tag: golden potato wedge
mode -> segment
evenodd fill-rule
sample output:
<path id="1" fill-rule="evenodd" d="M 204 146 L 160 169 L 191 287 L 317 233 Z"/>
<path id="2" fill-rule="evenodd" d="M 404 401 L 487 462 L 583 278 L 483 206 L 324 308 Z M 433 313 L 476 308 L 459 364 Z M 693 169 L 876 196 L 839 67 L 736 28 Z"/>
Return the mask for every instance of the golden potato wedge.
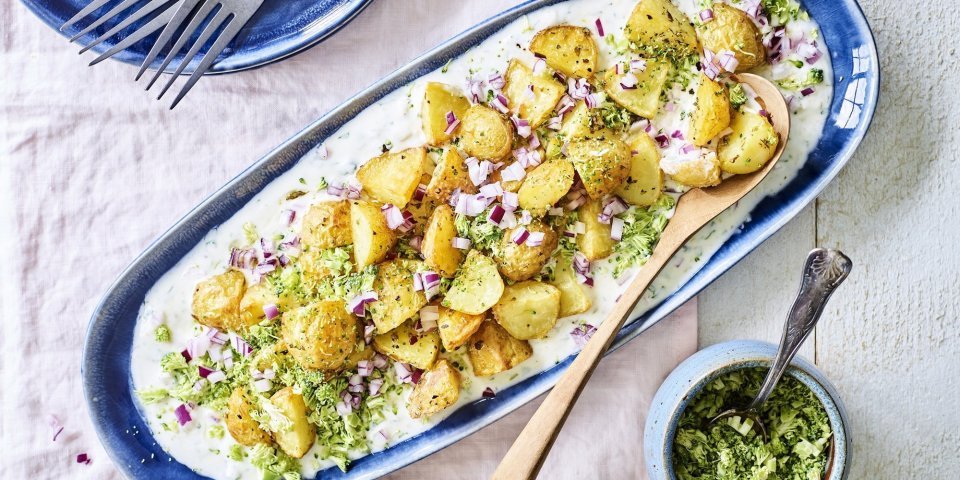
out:
<path id="1" fill-rule="evenodd" d="M 470 250 L 461 268 L 453 281 L 442 302 L 443 306 L 468 314 L 475 315 L 482 314 L 498 301 L 504 290 L 504 284 L 494 261 L 476 250 Z"/>
<path id="2" fill-rule="evenodd" d="M 579 207 L 579 220 L 584 223 L 585 231 L 576 238 L 578 249 L 591 261 L 604 258 L 611 254 L 616 243 L 611 237 L 611 225 L 599 222 L 598 216 L 602 213 L 602 205 L 600 200 L 591 199 Z"/>
<path id="3" fill-rule="evenodd" d="M 621 83 L 627 74 L 617 75 L 614 69 L 608 70 L 605 77 L 606 80 L 604 90 L 611 99 L 631 112 L 642 117 L 653 118 L 659 109 L 661 93 L 665 85 L 671 69 L 671 64 L 666 61 L 649 58 L 646 62 L 646 67 L 643 71 L 630 73 L 637 79 L 636 87 L 631 89 L 624 89 Z"/>
<path id="4" fill-rule="evenodd" d="M 326 249 L 352 244 L 352 239 L 350 225 L 350 203 L 345 200 L 337 200 L 320 202 L 311 206 L 303 218 L 300 233 L 300 241 L 305 248 Z"/>
<path id="5" fill-rule="evenodd" d="M 460 145 L 468 155 L 483 160 L 497 161 L 504 158 L 510 154 L 513 142 L 513 127 L 511 122 L 497 111 L 482 105 L 473 105 L 467 111 L 461 121 L 460 130 L 461 135 Z"/>
<path id="6" fill-rule="evenodd" d="M 415 260 L 394 259 L 380 265 L 374 283 L 374 289 L 377 293 L 379 300 L 368 305 L 372 319 L 379 333 L 387 333 L 415 315 L 428 302 L 423 292 L 414 290 L 413 274 L 418 271 L 426 270 L 423 262 Z"/>
<path id="7" fill-rule="evenodd" d="M 224 419 L 227 429 L 230 434 L 238 444 L 249 447 L 260 443 L 268 444 L 272 441 L 270 435 L 262 429 L 259 423 L 251 417 L 252 406 L 248 400 L 243 388 L 239 387 L 234 389 L 227 403 L 227 412 Z"/>
<path id="8" fill-rule="evenodd" d="M 697 146 L 705 146 L 715 137 L 730 126 L 730 113 L 731 109 L 728 92 L 725 86 L 701 74 L 701 82 L 697 89 L 695 105 L 691 117 L 691 142 Z"/>
<path id="9" fill-rule="evenodd" d="M 375 335 L 372 344 L 376 351 L 396 361 L 409 364 L 419 369 L 430 369 L 438 357 L 441 346 L 441 340 L 436 330 L 418 334 L 414 327 L 413 320 L 405 322 L 390 332 Z"/>
<path id="10" fill-rule="evenodd" d="M 281 338 L 286 344 L 290 354 L 302 368 L 326 371 L 337 371 L 343 368 L 346 360 L 354 351 L 357 343 L 362 335 L 357 319 L 346 310 L 345 302 L 338 300 L 323 300 L 284 313 L 281 318 Z"/>
<path id="11" fill-rule="evenodd" d="M 438 330 L 444 349 L 448 351 L 452 351 L 466 343 L 484 320 L 486 315 L 471 315 L 462 313 L 452 309 L 447 308 L 440 306 L 439 311 Z"/>
<path id="12" fill-rule="evenodd" d="M 571 142 L 568 148 L 568 157 L 579 175 L 590 198 L 599 199 L 612 192 L 622 184 L 630 173 L 631 161 L 630 149 L 624 142 L 612 136 L 607 137 L 584 139 Z"/>
<path id="13" fill-rule="evenodd" d="M 402 209 L 407 205 L 419 184 L 426 159 L 426 150 L 422 146 L 397 152 L 388 152 L 369 160 L 358 169 L 356 176 L 363 188 L 363 192 L 378 201 L 392 204 Z"/>
<path id="14" fill-rule="evenodd" d="M 720 171 L 720 163 L 715 152 L 710 151 L 706 151 L 697 156 L 681 162 L 672 161 L 668 163 L 661 162 L 661 168 L 676 182 L 693 187 L 702 187 L 713 186 L 719 184 L 721 180 Z"/>
<path id="15" fill-rule="evenodd" d="M 733 132 L 722 139 L 718 147 L 717 156 L 720 162 L 720 167 L 724 172 L 736 174 L 752 173 L 762 168 L 772 157 L 776 151 L 779 141 L 779 137 L 774 128 L 767 118 L 758 113 L 750 112 L 735 112 L 731 128 Z"/>
<path id="16" fill-rule="evenodd" d="M 662 193 L 663 177 L 660 167 L 660 155 L 656 143 L 646 132 L 640 131 L 628 138 L 626 142 L 631 151 L 631 161 L 630 172 L 626 180 L 614 192 L 628 203 L 638 206 L 646 206 L 654 204 Z"/>
<path id="17" fill-rule="evenodd" d="M 453 92 L 450 86 L 436 82 L 428 82 L 425 88 L 425 92 L 420 115 L 422 126 L 428 144 L 437 146 L 450 141 L 457 131 L 447 133 L 447 116 L 449 112 L 453 112 L 457 119 L 462 119 L 464 114 L 470 106 L 469 101 L 463 96 Z"/>
<path id="18" fill-rule="evenodd" d="M 563 158 L 552 158 L 542 163 L 527 174 L 518 191 L 519 204 L 521 208 L 529 211 L 535 216 L 542 216 L 557 202 L 567 194 L 573 184 L 574 178 L 574 168 L 570 161 Z"/>
<path id="19" fill-rule="evenodd" d="M 468 168 L 465 163 L 465 159 L 461 156 L 456 148 L 450 147 L 442 153 L 433 173 L 432 177 L 427 186 L 427 196 L 441 203 L 447 203 L 452 193 L 458 188 L 463 192 L 473 194 L 477 192 L 477 188 L 469 178 Z"/>
<path id="20" fill-rule="evenodd" d="M 239 330 L 259 323 L 265 319 L 264 307 L 271 304 L 278 305 L 278 299 L 275 293 L 265 282 L 247 287 L 239 306 L 240 312 L 235 329 Z"/>
<path id="21" fill-rule="evenodd" d="M 407 408 L 411 418 L 417 419 L 430 416 L 456 403 L 459 398 L 460 388 L 460 372 L 445 359 L 438 360 L 434 367 L 424 373 L 408 398 Z"/>
<path id="22" fill-rule="evenodd" d="M 240 304 L 245 291 L 246 279 L 242 272 L 235 270 L 229 270 L 221 274 L 212 276 L 198 283 L 193 294 L 192 307 L 192 316 L 199 323 L 211 327 L 221 329 L 236 329 L 240 324 Z"/>
<path id="23" fill-rule="evenodd" d="M 570 142 L 576 140 L 588 138 L 613 136 L 611 132 L 603 125 L 602 121 L 598 121 L 583 101 L 579 101 L 571 111 L 566 115 L 558 135 L 564 141 Z"/>
<path id="24" fill-rule="evenodd" d="M 302 396 L 294 392 L 293 387 L 285 387 L 274 394 L 270 400 L 285 417 L 290 420 L 291 424 L 288 428 L 273 433 L 274 439 L 282 451 L 293 458 L 302 458 L 311 448 L 316 438 L 314 426 L 307 419 L 307 408 Z"/>
<path id="25" fill-rule="evenodd" d="M 568 25 L 557 25 L 539 31 L 532 39 L 529 50 L 535 54 L 543 57 L 550 67 L 568 76 L 590 78 L 597 71 L 598 55 L 599 50 L 591 31 L 586 28 Z"/>
<path id="26" fill-rule="evenodd" d="M 497 262 L 500 273 L 505 277 L 514 281 L 526 280 L 539 273 L 549 259 L 558 242 L 558 236 L 554 230 L 539 220 L 535 220 L 528 225 L 516 227 L 505 232 L 499 248 L 493 254 L 493 258 Z M 543 242 L 539 245 L 533 246 L 526 242 L 519 245 L 511 238 L 521 227 L 531 234 L 543 234 Z"/>
<path id="27" fill-rule="evenodd" d="M 490 376 L 508 370 L 519 364 L 532 356 L 533 350 L 527 341 L 514 338 L 494 320 L 485 320 L 477 331 L 468 342 L 468 355 L 474 374 L 479 377 Z"/>
<path id="28" fill-rule="evenodd" d="M 738 64 L 734 71 L 745 71 L 766 63 L 766 50 L 762 42 L 762 35 L 753 20 L 743 11 L 727 4 L 718 2 L 710 6 L 715 18 L 709 22 L 699 24 L 696 29 L 701 43 L 704 48 L 716 53 L 726 50 L 733 52 Z"/>
<path id="29" fill-rule="evenodd" d="M 524 281 L 507 286 L 501 299 L 492 309 L 496 321 L 513 337 L 522 340 L 542 338 L 553 328 L 559 317 L 561 293 L 558 288 L 548 283 L 533 281 Z"/>
<path id="30" fill-rule="evenodd" d="M 588 311 L 592 307 L 592 302 L 586 290 L 577 280 L 572 265 L 572 258 L 560 258 L 557 263 L 556 269 L 554 273 L 554 278 L 550 283 L 560 290 L 560 299 L 559 316 L 564 317 Z"/>
<path id="31" fill-rule="evenodd" d="M 624 30 L 625 37 L 649 55 L 658 56 L 663 55 L 679 59 L 699 52 L 696 32 L 692 23 L 688 17 L 673 4 L 672 0 L 640 0 L 627 20 Z"/>
<path id="32" fill-rule="evenodd" d="M 503 91 L 509 100 L 511 111 L 516 112 L 519 118 L 527 120 L 534 130 L 550 117 L 555 107 L 566 91 L 566 87 L 551 76 L 544 74 L 534 75 L 531 69 L 517 59 L 511 60 L 504 76 L 506 83 Z M 532 96 L 529 90 L 532 86 Z"/>
<path id="33" fill-rule="evenodd" d="M 445 277 L 453 277 L 463 260 L 464 256 L 463 250 L 454 247 L 452 241 L 457 235 L 454 212 L 448 204 L 441 204 L 434 211 L 425 230 L 421 246 L 421 251 L 427 265 L 436 270 Z"/>
<path id="34" fill-rule="evenodd" d="M 378 205 L 370 202 L 362 201 L 352 201 L 351 206 L 351 233 L 354 244 L 353 251 L 355 262 L 358 270 L 362 270 L 368 266 L 382 261 L 397 242 L 397 234 L 389 228 L 387 222 Z"/>

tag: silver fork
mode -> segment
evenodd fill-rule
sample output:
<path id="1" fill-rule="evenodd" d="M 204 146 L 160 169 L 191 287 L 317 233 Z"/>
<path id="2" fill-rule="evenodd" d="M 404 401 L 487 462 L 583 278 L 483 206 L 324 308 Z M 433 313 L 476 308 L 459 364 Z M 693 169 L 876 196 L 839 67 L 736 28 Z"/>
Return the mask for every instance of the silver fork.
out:
<path id="1" fill-rule="evenodd" d="M 187 44 L 194 33 L 200 31 L 198 38 L 191 45 L 158 95 L 159 101 L 203 46 L 213 38 L 212 43 L 170 106 L 172 110 L 212 65 L 219 55 L 265 1 L 263 0 L 151 0 L 140 8 L 131 12 L 118 23 L 81 50 L 81 54 L 149 14 L 157 12 L 155 16 L 90 63 L 94 65 L 124 49 L 162 28 L 161 32 L 142 64 L 135 78 L 137 82 L 150 65 L 159 57 L 163 61 L 145 88 L 149 90 L 178 54 Z M 71 38 L 71 42 L 91 31 L 110 19 L 126 13 L 140 0 L 124 0 Z M 94 0 L 62 26 L 62 30 L 107 4 L 111 0 Z M 182 27 L 171 48 L 164 49 Z"/>

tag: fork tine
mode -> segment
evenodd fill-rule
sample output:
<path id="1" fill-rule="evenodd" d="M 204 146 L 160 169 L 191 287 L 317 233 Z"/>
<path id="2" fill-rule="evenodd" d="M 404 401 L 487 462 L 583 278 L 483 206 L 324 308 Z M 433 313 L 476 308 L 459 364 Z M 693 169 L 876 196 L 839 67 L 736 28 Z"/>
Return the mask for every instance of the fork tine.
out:
<path id="1" fill-rule="evenodd" d="M 207 52 L 188 80 L 181 88 L 179 93 L 170 106 L 171 111 L 180 101 L 190 90 L 210 67 L 229 43 L 237 34 L 249 18 L 241 19 L 236 15 L 233 15 L 226 20 L 226 24 L 214 43 Z"/>
<path id="2" fill-rule="evenodd" d="M 110 0 L 94 0 L 75 14 L 75 15 L 60 26 L 59 30 L 62 31 L 79 20 L 85 17 L 94 11 L 106 4 Z"/>
<path id="3" fill-rule="evenodd" d="M 105 14 L 94 21 L 89 25 L 73 36 L 68 40 L 71 42 L 77 41 L 77 39 L 98 27 L 102 24 L 135 4 L 139 0 L 124 0 Z"/>
<path id="4" fill-rule="evenodd" d="M 123 20 L 80 50 L 81 55 L 106 39 L 112 37 L 118 32 L 152 12 L 165 5 L 170 6 L 172 0 L 152 0 L 147 4 Z"/>
<path id="5" fill-rule="evenodd" d="M 172 8 L 168 8 L 155 17 L 149 22 L 138 29 L 90 62 L 90 66 L 95 65 L 121 51 L 145 37 L 155 32 L 167 24 L 174 13 Z"/>
<path id="6" fill-rule="evenodd" d="M 157 98 L 159 100 L 165 94 L 193 57 L 197 55 L 200 49 L 209 39 L 231 13 L 227 12 L 225 8 L 221 8 L 204 28 L 201 34 L 188 51 L 174 73 L 167 81 Z"/>
<path id="7" fill-rule="evenodd" d="M 217 4 L 211 0 L 204 3 L 190 21 L 176 41 L 174 45 L 169 49 L 162 63 L 146 86 L 145 90 L 149 90 L 159 78 L 192 35 L 200 26 Z M 183 63 L 188 62 L 190 57 L 184 57 Z"/>
<path id="8" fill-rule="evenodd" d="M 144 59 L 135 77 L 135 81 L 138 81 L 149 66 L 153 63 L 157 56 L 163 48 L 171 39 L 176 32 L 187 19 L 189 15 L 195 8 L 199 4 L 206 0 L 185 0 L 176 10 L 157 39 Z"/>

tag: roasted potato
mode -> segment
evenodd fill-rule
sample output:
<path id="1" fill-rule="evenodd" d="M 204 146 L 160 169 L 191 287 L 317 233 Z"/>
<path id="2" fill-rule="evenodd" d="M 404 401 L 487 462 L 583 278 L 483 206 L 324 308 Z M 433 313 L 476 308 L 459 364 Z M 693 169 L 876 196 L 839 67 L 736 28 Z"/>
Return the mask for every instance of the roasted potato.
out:
<path id="1" fill-rule="evenodd" d="M 500 273 L 505 277 L 514 281 L 528 280 L 539 272 L 549 259 L 558 242 L 558 236 L 554 230 L 540 221 L 536 220 L 525 226 L 518 226 L 505 232 L 501 241 L 500 248 L 494 251 L 493 258 L 497 262 Z M 513 234 L 522 227 L 531 233 L 544 233 L 544 240 L 540 245 L 532 246 L 528 242 L 518 245 L 512 239 Z"/>
<path id="2" fill-rule="evenodd" d="M 571 111 L 566 116 L 558 136 L 564 140 L 571 142 L 577 140 L 589 138 L 613 136 L 612 132 L 607 129 L 601 121 L 597 121 L 597 119 L 583 101 L 579 101 Z"/>
<path id="3" fill-rule="evenodd" d="M 612 192 L 620 186 L 630 173 L 631 161 L 630 149 L 624 142 L 614 137 L 584 139 L 571 142 L 568 148 L 568 157 L 579 175 L 590 198 L 599 199 Z"/>
<path id="4" fill-rule="evenodd" d="M 460 389 L 460 372 L 444 359 L 440 359 L 434 367 L 424 373 L 408 398 L 407 408 L 411 418 L 415 419 L 430 416 L 456 403 L 459 397 Z"/>
<path id="5" fill-rule="evenodd" d="M 448 351 L 452 351 L 466 343 L 484 320 L 486 315 L 471 315 L 462 313 L 452 309 L 447 308 L 440 306 L 439 311 L 438 330 L 444 349 Z"/>
<path id="6" fill-rule="evenodd" d="M 285 387 L 274 394 L 270 400 L 277 408 L 291 423 L 289 427 L 280 431 L 273 432 L 274 439 L 279 447 L 288 455 L 295 458 L 302 458 L 311 448 L 316 438 L 316 433 L 313 425 L 307 419 L 307 408 L 302 396 L 294 391 L 293 387 Z"/>
<path id="7" fill-rule="evenodd" d="M 476 250 L 471 250 L 458 273 L 454 279 L 442 302 L 443 306 L 468 314 L 475 315 L 481 314 L 494 305 L 500 298 L 504 289 L 504 283 L 497 269 L 496 263 L 488 257 Z"/>
<path id="8" fill-rule="evenodd" d="M 422 146 L 397 152 L 388 152 L 369 160 L 358 169 L 356 176 L 363 188 L 363 192 L 378 201 L 391 204 L 403 209 L 410 200 L 419 184 L 426 159 L 426 151 Z"/>
<path id="9" fill-rule="evenodd" d="M 229 270 L 221 274 L 212 276 L 198 283 L 193 294 L 192 309 L 192 316 L 199 323 L 211 327 L 221 329 L 237 329 L 240 325 L 240 304 L 245 291 L 246 279 L 242 272 L 235 270 Z"/>
<path id="10" fill-rule="evenodd" d="M 662 190 L 663 178 L 660 166 L 660 155 L 656 144 L 647 133 L 641 131 L 629 137 L 626 142 L 631 151 L 631 161 L 630 172 L 626 180 L 614 192 L 628 203 L 638 206 L 646 206 L 655 203 L 660 196 Z"/>
<path id="11" fill-rule="evenodd" d="M 286 344 L 290 354 L 298 364 L 305 368 L 326 371 L 338 371 L 343 367 L 347 358 L 354 352 L 358 339 L 363 337 L 357 319 L 348 312 L 343 301 L 337 300 L 323 300 L 283 313 L 281 320 L 281 338 Z"/>
<path id="12" fill-rule="evenodd" d="M 712 21 L 698 25 L 697 30 L 700 41 L 704 48 L 716 53 L 726 50 L 733 52 L 738 64 L 734 71 L 745 71 L 766 63 L 766 50 L 762 42 L 762 35 L 753 20 L 743 11 L 727 4 L 718 2 L 713 4 L 711 8 L 715 17 Z"/>
<path id="13" fill-rule="evenodd" d="M 376 351 L 400 362 L 407 363 L 417 368 L 428 369 L 432 367 L 438 356 L 441 346 L 441 340 L 436 330 L 418 334 L 411 319 L 389 332 L 376 335 L 373 339 L 372 345 Z"/>
<path id="14" fill-rule="evenodd" d="M 378 333 L 387 333 L 415 315 L 428 302 L 423 292 L 414 290 L 413 273 L 425 270 L 423 262 L 415 260 L 394 259 L 380 265 L 374 283 L 374 289 L 377 293 L 379 300 L 371 303 L 368 307 Z"/>
<path id="15" fill-rule="evenodd" d="M 421 246 L 421 252 L 428 266 L 436 270 L 445 277 L 453 277 L 463 260 L 464 256 L 463 250 L 454 247 L 452 241 L 457 235 L 454 212 L 448 204 L 441 204 L 434 211 L 425 230 Z"/>
<path id="16" fill-rule="evenodd" d="M 468 155 L 483 160 L 498 161 L 510 154 L 513 142 L 513 127 L 511 122 L 497 111 L 482 105 L 473 105 L 465 113 L 460 126 L 460 147 L 464 149 Z"/>
<path id="17" fill-rule="evenodd" d="M 715 137 L 730 126 L 730 113 L 731 109 L 728 92 L 725 86 L 701 74 L 701 82 L 697 89 L 695 105 L 691 117 L 691 142 L 697 146 L 705 146 Z"/>
<path id="18" fill-rule="evenodd" d="M 369 265 L 377 263 L 383 260 L 398 240 L 396 233 L 390 229 L 380 207 L 376 204 L 364 201 L 353 201 L 351 205 L 351 234 L 354 242 L 353 251 L 355 262 L 358 270 L 362 270 Z"/>
<path id="19" fill-rule="evenodd" d="M 700 155 L 686 159 L 677 160 L 673 159 L 667 162 L 661 162 L 661 167 L 665 173 L 669 174 L 674 181 L 692 187 L 704 187 L 713 186 L 719 184 L 721 180 L 720 171 L 720 163 L 715 152 L 709 151 L 702 151 Z"/>
<path id="20" fill-rule="evenodd" d="M 555 80 L 552 76 L 544 74 L 534 75 L 531 69 L 517 59 L 510 61 L 504 77 L 506 81 L 504 92 L 510 103 L 510 107 L 520 118 L 528 121 L 533 129 L 539 127 L 552 113 L 555 107 L 566 90 L 566 86 Z M 528 89 L 532 86 L 532 95 Z"/>
<path id="21" fill-rule="evenodd" d="M 636 87 L 631 89 L 624 89 L 621 84 L 625 75 L 617 75 L 614 69 L 608 70 L 605 76 L 605 83 L 604 90 L 611 99 L 631 112 L 642 117 L 651 118 L 657 113 L 660 103 L 660 96 L 670 72 L 671 67 L 669 62 L 651 58 L 646 60 L 646 68 L 640 72 L 631 72 L 637 79 Z"/>
<path id="22" fill-rule="evenodd" d="M 598 48 L 589 29 L 581 27 L 566 25 L 557 25 L 540 31 L 532 38 L 529 50 L 535 54 L 543 57 L 550 67 L 568 76 L 589 78 L 597 71 L 598 55 Z"/>
<path id="23" fill-rule="evenodd" d="M 453 92 L 450 86 L 437 82 L 428 82 L 425 88 L 425 92 L 420 115 L 422 126 L 428 144 L 437 146 L 450 141 L 456 132 L 447 133 L 447 114 L 452 111 L 457 119 L 462 119 L 464 114 L 470 106 L 469 101 L 463 96 Z"/>
<path id="24" fill-rule="evenodd" d="M 752 173 L 762 168 L 772 157 L 776 151 L 779 141 L 779 137 L 774 128 L 767 118 L 756 112 L 734 112 L 733 121 L 731 125 L 732 133 L 721 139 L 717 152 L 721 168 L 724 172 L 736 174 Z"/>
<path id="25" fill-rule="evenodd" d="M 585 289 L 577 280 L 572 265 L 572 258 L 560 258 L 557 263 L 556 269 L 554 273 L 554 278 L 550 283 L 560 290 L 560 297 L 559 316 L 564 317 L 584 312 L 591 308 L 592 302 Z"/>
<path id="26" fill-rule="evenodd" d="M 352 239 L 350 225 L 350 203 L 345 200 L 319 202 L 311 206 L 303 218 L 300 234 L 300 241 L 305 248 L 327 249 L 352 244 Z"/>
<path id="27" fill-rule="evenodd" d="M 474 374 L 480 377 L 490 376 L 510 369 L 531 357 L 534 352 L 527 341 L 514 338 L 495 321 L 491 320 L 485 320 L 477 331 L 468 342 L 468 355 Z"/>
<path id="28" fill-rule="evenodd" d="M 558 201 L 565 196 L 573 184 L 574 178 L 574 168 L 570 161 L 563 158 L 552 158 L 542 163 L 527 174 L 518 191 L 519 204 L 521 208 L 529 211 L 535 216 L 542 216 Z"/>
<path id="29" fill-rule="evenodd" d="M 507 286 L 499 302 L 492 308 L 496 321 L 513 337 L 522 340 L 542 338 L 553 328 L 559 317 L 561 294 L 560 290 L 551 284 L 534 281 L 524 281 Z"/>
<path id="30" fill-rule="evenodd" d="M 247 287 L 239 305 L 240 311 L 237 324 L 236 329 L 240 329 L 258 324 L 265 319 L 264 306 L 272 304 L 278 304 L 278 299 L 275 294 L 265 282 Z"/>
<path id="31" fill-rule="evenodd" d="M 230 434 L 238 444 L 250 447 L 260 443 L 268 444 L 272 441 L 270 435 L 261 428 L 259 422 L 252 418 L 250 414 L 252 408 L 243 388 L 237 387 L 232 393 L 227 402 L 227 412 L 224 419 L 227 429 Z"/>
<path id="32" fill-rule="evenodd" d="M 427 196 L 441 203 L 447 203 L 452 193 L 458 188 L 463 192 L 473 194 L 477 192 L 477 188 L 470 179 L 465 161 L 456 148 L 451 147 L 444 150 L 436 166 L 431 179 L 427 186 Z"/>
<path id="33" fill-rule="evenodd" d="M 633 10 L 624 28 L 624 36 L 649 55 L 664 55 L 678 59 L 686 57 L 698 52 L 698 42 L 696 32 L 690 19 L 673 4 L 672 0 L 640 0 Z"/>
<path id="34" fill-rule="evenodd" d="M 576 241 L 579 249 L 590 261 L 605 258 L 611 254 L 616 243 L 611 237 L 611 225 L 599 222 L 598 216 L 602 213 L 602 206 L 600 200 L 591 199 L 579 207 L 579 220 L 584 224 L 585 232 L 577 236 Z"/>

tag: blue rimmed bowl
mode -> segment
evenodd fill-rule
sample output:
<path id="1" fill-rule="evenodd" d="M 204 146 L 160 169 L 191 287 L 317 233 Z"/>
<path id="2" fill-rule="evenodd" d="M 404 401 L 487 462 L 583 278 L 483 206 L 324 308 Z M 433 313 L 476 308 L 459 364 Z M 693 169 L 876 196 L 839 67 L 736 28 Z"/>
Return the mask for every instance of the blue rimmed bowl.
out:
<path id="1" fill-rule="evenodd" d="M 714 345 L 699 351 L 679 365 L 666 379 L 657 392 L 651 404 L 646 420 L 643 443 L 645 464 L 651 480 L 672 480 L 676 478 L 673 467 L 673 447 L 678 422 L 684 410 L 703 388 L 713 380 L 731 371 L 747 368 L 761 367 L 768 368 L 778 348 L 774 345 L 766 342 L 746 340 L 737 340 Z M 824 480 L 845 480 L 848 476 L 852 450 L 852 443 L 846 411 L 836 389 L 823 374 L 811 362 L 796 356 L 786 373 L 808 387 L 824 407 L 833 433 L 831 457 Z"/>
<path id="2" fill-rule="evenodd" d="M 138 311 L 148 290 L 213 228 L 229 219 L 261 190 L 364 109 L 391 92 L 444 65 L 515 20 L 535 10 L 566 0 L 534 0 L 492 17 L 397 70 L 300 131 L 205 200 L 157 240 L 126 269 L 102 299 L 89 324 L 82 362 L 84 389 L 88 407 L 100 439 L 118 467 L 130 478 L 194 479 L 200 476 L 175 460 L 170 461 L 154 440 L 137 406 L 130 373 L 130 357 Z M 854 0 L 808 0 L 801 2 L 821 27 L 821 37 L 830 50 L 833 69 L 834 94 L 821 138 L 794 180 L 751 210 L 751 219 L 733 236 L 683 286 L 620 331 L 612 348 L 619 348 L 690 299 L 783 226 L 817 196 L 845 165 L 866 133 L 876 107 L 880 78 L 876 48 L 865 18 Z M 459 409 L 430 430 L 392 446 L 386 450 L 356 460 L 346 474 L 334 468 L 319 472 L 322 478 L 370 479 L 380 476 L 434 453 L 508 414 L 552 387 L 573 359 L 569 358 L 545 371 L 499 392 L 496 398 L 474 402 Z"/>

